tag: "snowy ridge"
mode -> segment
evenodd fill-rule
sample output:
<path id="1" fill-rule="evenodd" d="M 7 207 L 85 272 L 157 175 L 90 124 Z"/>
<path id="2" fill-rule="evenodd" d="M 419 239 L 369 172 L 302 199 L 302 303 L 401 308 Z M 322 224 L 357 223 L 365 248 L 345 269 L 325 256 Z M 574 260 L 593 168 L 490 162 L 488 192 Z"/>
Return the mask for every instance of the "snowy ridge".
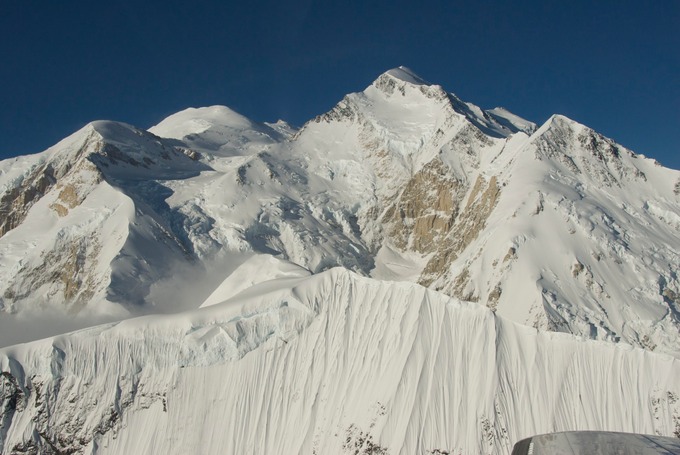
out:
<path id="1" fill-rule="evenodd" d="M 340 268 L 313 276 L 270 281 L 255 287 L 248 295 L 188 313 L 135 319 L 1 350 L 3 419 L 0 435 L 3 453 L 45 449 L 83 453 L 338 453 L 479 453 L 508 454 L 515 441 L 536 433 L 582 429 L 636 432 L 665 435 L 680 435 L 680 365 L 676 359 L 623 345 L 581 340 L 567 335 L 541 332 L 506 321 L 479 305 L 461 302 L 413 284 L 383 282 L 361 277 Z"/>

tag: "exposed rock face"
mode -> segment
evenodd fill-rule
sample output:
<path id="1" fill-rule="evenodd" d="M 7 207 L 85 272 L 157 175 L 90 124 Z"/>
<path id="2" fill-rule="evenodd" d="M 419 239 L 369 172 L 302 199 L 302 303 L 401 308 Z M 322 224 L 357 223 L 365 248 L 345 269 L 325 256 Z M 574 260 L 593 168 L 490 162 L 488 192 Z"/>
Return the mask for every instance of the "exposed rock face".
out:
<path id="1" fill-rule="evenodd" d="M 486 222 L 496 205 L 500 192 L 496 177 L 492 176 L 487 182 L 483 176 L 479 175 L 473 186 L 464 206 L 454 225 L 450 229 L 446 238 L 438 246 L 436 253 L 427 264 L 418 283 L 428 286 L 438 279 L 448 275 L 450 265 L 468 245 L 478 238 L 479 234 L 486 226 Z M 460 294 L 459 279 L 455 279 L 452 286 L 448 286 L 442 289 L 459 298 L 468 297 L 474 301 L 474 296 Z"/>
<path id="2" fill-rule="evenodd" d="M 86 402 L 79 400 L 76 390 L 80 386 L 73 383 L 73 378 L 61 378 L 63 367 L 65 352 L 55 346 L 51 355 L 54 378 L 49 375 L 34 374 L 24 379 L 15 377 L 7 372 L 3 372 L 0 378 L 0 399 L 4 403 L 3 426 L 0 426 L 0 449 L 9 454 L 75 454 L 84 453 L 88 444 L 95 438 L 100 438 L 109 432 L 117 433 L 120 429 L 120 420 L 122 415 L 134 400 L 147 407 L 155 401 L 162 399 L 162 394 L 150 396 L 143 390 L 137 391 L 139 379 L 128 385 L 122 380 L 116 406 L 100 410 L 97 399 L 89 394 L 89 398 Z M 34 430 L 31 437 L 15 441 L 10 446 L 2 447 L 14 417 L 22 415 L 27 408 L 31 409 Z M 94 421 L 88 425 L 88 431 L 83 431 L 87 415 Z M 56 402 L 61 410 L 61 416 L 54 416 Z M 19 382 L 25 380 L 24 385 Z"/>
<path id="3" fill-rule="evenodd" d="M 383 218 L 389 238 L 402 250 L 414 250 L 420 253 L 429 253 L 437 251 L 441 242 L 450 231 L 458 215 L 460 201 L 465 193 L 465 188 L 463 182 L 458 181 L 441 161 L 436 158 L 427 164 L 410 179 L 395 203 L 388 209 Z"/>
<path id="4" fill-rule="evenodd" d="M 79 206 L 96 185 L 104 179 L 99 169 L 87 159 L 79 162 L 71 172 L 59 180 L 54 190 L 59 192 L 56 199 L 50 206 L 60 217 L 64 217 L 68 215 L 69 211 Z"/>
<path id="5" fill-rule="evenodd" d="M 10 230 L 18 226 L 23 222 L 30 207 L 38 200 L 55 184 L 56 180 L 52 166 L 48 165 L 44 165 L 25 178 L 16 186 L 5 192 L 0 199 L 0 237 L 4 235 Z"/>
<path id="6" fill-rule="evenodd" d="M 616 186 L 621 187 L 625 182 L 638 181 L 646 181 L 646 174 L 637 167 L 622 159 L 622 154 L 629 158 L 637 158 L 634 153 L 621 147 L 613 141 L 586 127 L 574 128 L 574 122 L 562 116 L 553 116 L 549 121 L 550 127 L 536 142 L 536 159 L 555 159 L 576 174 L 584 174 L 590 180 L 607 187 Z"/>
<path id="7" fill-rule="evenodd" d="M 90 301 L 94 294 L 98 291 L 103 291 L 106 285 L 96 273 L 98 256 L 101 248 L 97 241 L 89 238 L 79 238 L 75 239 L 65 239 L 63 244 L 57 243 L 54 248 L 42 257 L 42 262 L 34 265 L 27 265 L 20 269 L 16 279 L 5 290 L 3 296 L 6 302 L 28 299 L 35 299 L 37 304 L 44 305 L 51 301 L 60 301 L 71 311 L 76 312 Z"/>
<path id="8" fill-rule="evenodd" d="M 25 395 L 20 386 L 16 378 L 9 372 L 3 371 L 0 375 L 0 451 L 4 451 L 4 442 L 6 438 L 14 417 L 17 412 L 21 413 L 25 408 L 26 404 Z"/>
<path id="9" fill-rule="evenodd" d="M 52 208 L 61 216 L 66 216 L 68 209 L 76 207 L 93 187 L 90 181 L 93 175 L 95 179 L 101 179 L 98 169 L 89 160 L 89 151 L 94 147 L 100 146 L 101 138 L 91 132 L 86 132 L 80 141 L 73 145 L 67 150 L 50 159 L 38 157 L 36 164 L 15 183 L 7 188 L 0 198 L 0 237 L 21 224 L 32 206 L 55 187 L 59 190 L 58 202 L 52 203 Z M 83 171 L 90 175 L 84 176 Z M 81 191 L 79 186 L 85 186 Z"/>
<path id="10" fill-rule="evenodd" d="M 15 302 L 27 299 L 41 306 L 51 302 L 63 302 L 66 308 L 74 312 L 88 303 L 97 290 L 101 291 L 101 277 L 97 277 L 97 257 L 101 248 L 97 232 L 75 236 L 63 230 L 54 241 L 54 245 L 43 251 L 38 261 L 25 260 L 13 276 L 4 283 L 5 287 L 1 298 L 6 311 L 16 311 Z M 40 166 L 26 177 L 18 187 L 2 196 L 4 201 L 14 197 L 9 215 L 5 218 L 3 226 L 12 227 L 13 220 L 24 219 L 31 208 L 42 198 L 48 200 L 49 207 L 61 218 L 68 216 L 69 211 L 79 206 L 103 179 L 101 172 L 89 159 L 90 150 L 101 146 L 101 139 L 91 132 L 85 135 L 80 145 L 67 152 L 69 156 L 57 156 Z"/>

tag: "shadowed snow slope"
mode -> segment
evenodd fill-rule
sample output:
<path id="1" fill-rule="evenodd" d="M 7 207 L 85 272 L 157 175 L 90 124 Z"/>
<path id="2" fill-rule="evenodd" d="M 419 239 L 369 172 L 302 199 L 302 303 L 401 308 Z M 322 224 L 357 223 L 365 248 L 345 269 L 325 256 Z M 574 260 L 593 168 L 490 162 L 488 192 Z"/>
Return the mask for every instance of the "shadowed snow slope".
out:
<path id="1" fill-rule="evenodd" d="M 266 281 L 229 301 L 187 313 L 140 318 L 0 350 L 2 421 L 0 436 L 3 453 L 44 450 L 59 453 L 117 454 L 138 453 L 372 454 L 471 453 L 508 454 L 514 442 L 534 434 L 563 430 L 608 430 L 667 435 L 680 434 L 680 365 L 676 359 L 620 344 L 582 340 L 566 334 L 544 333 L 504 320 L 480 305 L 464 303 L 414 284 L 376 281 L 338 268 L 314 276 Z"/>

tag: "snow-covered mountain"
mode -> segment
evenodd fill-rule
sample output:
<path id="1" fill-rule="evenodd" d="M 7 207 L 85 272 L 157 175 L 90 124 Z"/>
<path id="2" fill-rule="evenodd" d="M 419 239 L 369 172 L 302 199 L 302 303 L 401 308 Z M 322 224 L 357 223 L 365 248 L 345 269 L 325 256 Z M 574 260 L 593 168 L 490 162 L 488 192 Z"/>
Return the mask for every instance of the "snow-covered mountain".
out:
<path id="1" fill-rule="evenodd" d="M 3 453 L 384 453 L 508 453 L 514 441 L 535 433 L 581 429 L 617 430 L 680 436 L 679 372 L 680 340 L 680 172 L 666 168 L 559 114 L 539 126 L 502 108 L 482 110 L 401 67 L 386 72 L 363 91 L 345 96 L 334 108 L 297 129 L 284 122 L 258 124 L 223 106 L 184 110 L 146 131 L 117 121 L 95 121 L 41 154 L 0 161 L 0 346 L 58 336 L 1 350 L 0 437 Z"/>
<path id="2" fill-rule="evenodd" d="M 347 95 L 336 107 L 296 130 L 285 123 L 259 124 L 221 106 L 181 111 L 147 131 L 116 122 L 94 122 L 43 153 L 0 162 L 0 310 L 13 327 L 50 308 L 76 315 L 72 324 L 89 325 L 94 320 L 197 307 L 244 254 L 274 253 L 315 273 L 337 265 L 381 279 L 414 281 L 463 300 L 478 302 L 515 321 L 544 329 L 569 332 L 592 338 L 626 342 L 679 356 L 680 283 L 678 277 L 680 226 L 680 172 L 667 169 L 562 116 L 553 116 L 540 127 L 501 108 L 485 111 L 400 67 L 386 72 L 362 92 Z M 164 287 L 179 276 L 187 276 L 183 288 L 192 290 L 171 302 Z M 23 331 L 8 342 L 27 339 Z"/>
<path id="3" fill-rule="evenodd" d="M 151 453 L 370 454 L 508 454 L 516 441 L 534 434 L 563 430 L 594 429 L 680 436 L 680 364 L 678 359 L 622 344 L 578 339 L 570 335 L 540 331 L 505 320 L 479 304 L 461 302 L 412 283 L 377 281 L 337 268 L 311 276 L 291 264 L 255 256 L 234 273 L 251 277 L 264 268 L 273 279 L 257 283 L 234 297 L 227 286 L 211 306 L 179 314 L 142 317 L 0 350 L 2 372 L 0 443 L 3 453 L 64 453 L 105 454 Z"/>

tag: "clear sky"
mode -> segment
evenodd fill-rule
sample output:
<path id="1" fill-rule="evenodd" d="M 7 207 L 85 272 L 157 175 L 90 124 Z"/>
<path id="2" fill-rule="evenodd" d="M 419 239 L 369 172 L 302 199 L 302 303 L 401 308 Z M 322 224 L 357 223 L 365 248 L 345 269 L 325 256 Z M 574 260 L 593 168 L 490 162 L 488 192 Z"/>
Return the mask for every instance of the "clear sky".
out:
<path id="1" fill-rule="evenodd" d="M 483 108 L 502 106 L 539 124 L 557 112 L 596 129 L 637 152 L 657 159 L 667 166 L 680 169 L 680 0 L 460 1 L 235 1 L 63 1 L 1 0 L 0 9 L 0 157 L 39 152 L 94 119 L 121 120 L 144 128 L 185 107 L 224 104 L 257 121 L 274 121 L 281 118 L 298 125 L 332 107 L 346 93 L 361 90 L 386 69 L 402 65 Z"/>

